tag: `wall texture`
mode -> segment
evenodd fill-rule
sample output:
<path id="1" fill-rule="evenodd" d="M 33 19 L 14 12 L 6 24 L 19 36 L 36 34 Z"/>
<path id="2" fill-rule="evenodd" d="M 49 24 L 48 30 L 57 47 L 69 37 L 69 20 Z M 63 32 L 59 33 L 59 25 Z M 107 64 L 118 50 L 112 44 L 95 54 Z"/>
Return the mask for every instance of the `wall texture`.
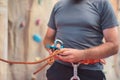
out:
<path id="1" fill-rule="evenodd" d="M 8 49 L 7 50 L 8 42 L 7 44 L 8 33 L 7 35 L 8 31 L 7 33 L 8 27 L 7 23 L 8 19 L 8 12 L 7 5 L 8 7 L 7 2 L 7 0 L 0 0 L 0 59 L 1 57 L 7 59 L 7 55 Z M 6 63 L 4 63 L 0 62 L 0 80 L 7 80 L 7 73 L 8 67 Z"/>
<path id="2" fill-rule="evenodd" d="M 46 57 L 48 55 L 45 51 L 43 47 L 42 43 L 43 42 L 39 43 L 34 42 L 32 38 L 34 34 L 38 34 L 43 38 L 46 31 L 47 26 L 47 22 L 49 18 L 50 13 L 53 6 L 56 1 L 54 0 L 0 0 L 0 32 L 3 34 L 0 34 L 0 58 L 8 59 L 14 61 L 35 61 L 38 59 Z M 0 80 L 32 80 L 32 74 L 36 69 L 42 65 L 43 64 L 33 65 L 18 65 L 12 64 L 8 65 L 4 63 L 0 62 Z M 45 73 L 46 68 L 40 72 L 40 73 L 36 75 L 36 80 L 46 80 Z M 7 25 L 8 22 L 8 27 Z"/>

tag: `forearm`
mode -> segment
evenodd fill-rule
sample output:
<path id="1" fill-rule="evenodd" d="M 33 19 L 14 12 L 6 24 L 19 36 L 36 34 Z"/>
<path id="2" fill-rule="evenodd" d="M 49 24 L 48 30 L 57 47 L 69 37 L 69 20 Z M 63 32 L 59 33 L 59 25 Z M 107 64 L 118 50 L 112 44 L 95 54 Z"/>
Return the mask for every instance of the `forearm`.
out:
<path id="1" fill-rule="evenodd" d="M 111 42 L 107 42 L 99 46 L 91 48 L 84 50 L 84 55 L 85 53 L 84 59 L 100 59 L 108 57 L 117 53 L 119 48 L 118 46 L 120 46 L 116 43 Z"/>
<path id="2" fill-rule="evenodd" d="M 47 47 L 47 45 L 52 45 L 54 43 L 56 31 L 49 27 L 48 28 L 48 29 L 44 38 L 44 41 L 43 42 L 46 49 L 48 50 Z"/>

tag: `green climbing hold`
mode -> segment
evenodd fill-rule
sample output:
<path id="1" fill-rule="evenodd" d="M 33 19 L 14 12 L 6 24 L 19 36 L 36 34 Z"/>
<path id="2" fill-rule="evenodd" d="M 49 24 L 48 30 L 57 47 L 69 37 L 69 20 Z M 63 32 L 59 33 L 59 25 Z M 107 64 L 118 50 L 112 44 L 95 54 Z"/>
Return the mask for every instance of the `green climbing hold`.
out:
<path id="1" fill-rule="evenodd" d="M 107 71 L 103 71 L 104 74 L 107 74 Z"/>
<path id="2" fill-rule="evenodd" d="M 41 4 L 42 0 L 38 0 L 38 4 Z"/>

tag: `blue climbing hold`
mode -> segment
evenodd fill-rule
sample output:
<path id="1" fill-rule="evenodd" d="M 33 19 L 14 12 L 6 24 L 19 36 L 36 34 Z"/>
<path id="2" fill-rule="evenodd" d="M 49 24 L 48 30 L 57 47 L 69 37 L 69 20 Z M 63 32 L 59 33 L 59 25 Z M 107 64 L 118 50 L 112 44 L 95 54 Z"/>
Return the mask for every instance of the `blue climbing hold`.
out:
<path id="1" fill-rule="evenodd" d="M 37 34 L 34 34 L 33 36 L 33 40 L 38 43 L 40 43 L 42 40 L 41 36 Z"/>

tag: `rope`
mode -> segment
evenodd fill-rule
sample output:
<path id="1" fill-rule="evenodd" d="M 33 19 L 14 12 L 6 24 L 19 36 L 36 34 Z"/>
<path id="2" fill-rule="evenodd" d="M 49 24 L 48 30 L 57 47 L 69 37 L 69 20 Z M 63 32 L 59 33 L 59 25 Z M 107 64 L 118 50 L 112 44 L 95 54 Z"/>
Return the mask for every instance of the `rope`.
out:
<path id="1" fill-rule="evenodd" d="M 47 61 L 47 63 L 45 64 L 33 73 L 34 75 L 38 73 L 39 72 L 48 65 L 53 63 L 54 61 L 54 56 L 56 56 L 58 54 L 64 52 L 60 50 L 55 50 L 51 55 L 41 60 L 33 62 L 21 62 L 11 61 L 3 59 L 0 58 L 0 61 L 11 64 L 31 64 L 29 65 L 33 64 L 37 64 L 41 63 L 45 61 Z"/>
<path id="2" fill-rule="evenodd" d="M 48 65 L 50 64 L 47 63 L 45 64 L 33 73 L 34 75 L 41 71 L 43 69 Z"/>
<path id="3" fill-rule="evenodd" d="M 54 57 L 56 55 L 63 52 L 64 51 L 57 50 L 55 51 L 49 56 L 48 57 L 38 61 L 32 62 L 19 62 L 11 61 L 3 59 L 0 58 L 0 61 L 11 64 L 38 64 L 43 62 L 49 59 Z"/>
<path id="4" fill-rule="evenodd" d="M 55 50 L 51 55 L 41 60 L 33 62 L 19 62 L 11 61 L 3 59 L 0 58 L 0 61 L 11 64 L 37 64 L 41 63 L 45 61 L 47 61 L 47 63 L 45 64 L 33 73 L 34 75 L 38 73 L 39 72 L 48 65 L 52 64 L 54 61 L 54 56 L 56 56 L 58 54 L 63 52 L 63 50 Z M 87 64 L 85 65 L 89 64 L 93 64 L 99 62 L 103 63 L 104 65 L 105 63 L 106 62 L 102 59 L 93 60 L 95 59 L 91 60 L 83 60 L 79 62 L 82 64 Z"/>

